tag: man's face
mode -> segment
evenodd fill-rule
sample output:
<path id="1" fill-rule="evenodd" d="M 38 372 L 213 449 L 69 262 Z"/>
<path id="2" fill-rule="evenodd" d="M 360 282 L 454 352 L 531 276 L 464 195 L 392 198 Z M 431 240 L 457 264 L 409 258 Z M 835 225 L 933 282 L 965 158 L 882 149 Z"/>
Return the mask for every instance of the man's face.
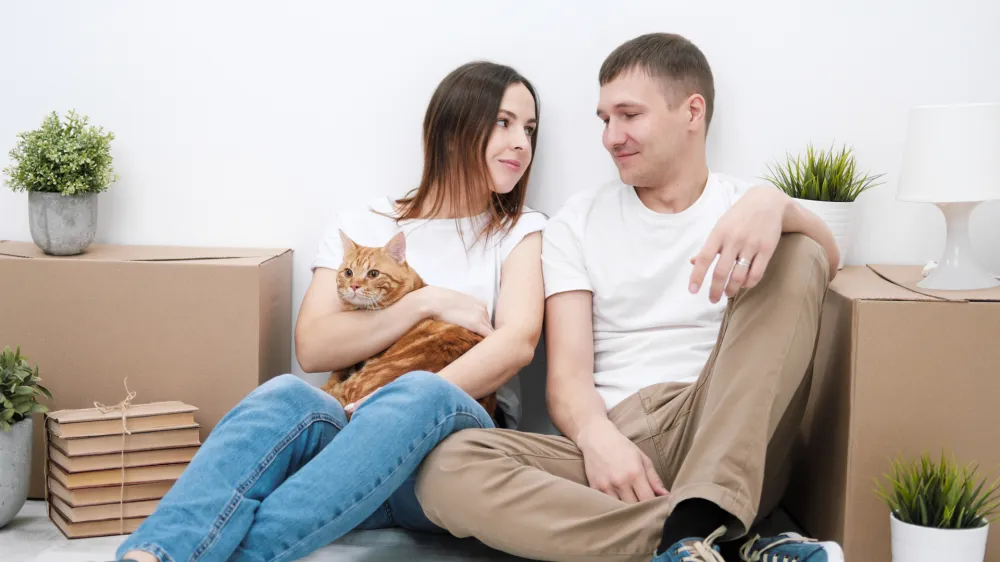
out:
<path id="1" fill-rule="evenodd" d="M 698 126 L 696 117 L 699 103 L 704 107 L 702 98 L 698 95 L 678 99 L 674 108 L 669 104 L 667 87 L 663 79 L 651 76 L 640 70 L 632 70 L 623 73 L 614 80 L 601 87 L 597 114 L 605 124 L 602 140 L 606 150 L 611 154 L 624 184 L 643 187 L 661 185 L 670 175 L 672 166 L 676 166 L 691 139 L 690 132 Z"/>

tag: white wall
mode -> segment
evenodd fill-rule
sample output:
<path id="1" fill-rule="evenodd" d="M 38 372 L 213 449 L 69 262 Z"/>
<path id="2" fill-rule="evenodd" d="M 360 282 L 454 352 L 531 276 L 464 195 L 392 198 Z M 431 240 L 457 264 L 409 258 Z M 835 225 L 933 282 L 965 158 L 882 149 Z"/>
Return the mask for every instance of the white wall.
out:
<path id="1" fill-rule="evenodd" d="M 419 179 L 420 126 L 425 105 L 436 83 L 454 67 L 473 58 L 489 58 L 515 66 L 533 81 L 541 94 L 540 146 L 528 203 L 550 214 L 571 194 L 615 173 L 600 143 L 600 123 L 594 115 L 600 62 L 618 43 L 648 30 L 684 33 L 706 52 L 717 78 L 717 112 L 709 142 L 712 168 L 751 177 L 760 176 L 769 161 L 806 144 L 851 143 L 863 168 L 886 173 L 887 184 L 861 197 L 859 240 L 847 263 L 922 263 L 943 248 L 943 219 L 934 209 L 893 201 L 907 108 L 913 104 L 1000 100 L 1000 3 L 985 0 L 788 2 L 774 0 L 700 3 L 552 0 L 511 2 L 383 2 L 369 8 L 354 2 L 11 2 L 0 5 L 0 167 L 5 166 L 17 132 L 38 126 L 46 112 L 74 108 L 118 135 L 113 145 L 116 169 L 123 179 L 101 198 L 98 242 L 136 244 L 278 246 L 296 250 L 294 300 L 298 305 L 309 279 L 308 269 L 326 214 L 384 193 L 401 194 Z M 1000 201 L 982 206 L 974 216 L 973 233 L 978 253 L 1000 274 Z M 0 239 L 29 240 L 26 195 L 0 189 Z"/>

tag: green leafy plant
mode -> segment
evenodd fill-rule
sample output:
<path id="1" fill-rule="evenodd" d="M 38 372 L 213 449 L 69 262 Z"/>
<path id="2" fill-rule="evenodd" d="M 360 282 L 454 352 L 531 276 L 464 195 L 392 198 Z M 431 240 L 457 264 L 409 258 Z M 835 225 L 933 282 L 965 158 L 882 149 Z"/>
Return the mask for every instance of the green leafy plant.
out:
<path id="1" fill-rule="evenodd" d="M 947 529 L 967 529 L 980 527 L 997 519 L 1000 498 L 999 479 L 987 487 L 987 479 L 978 477 L 978 465 L 970 464 L 962 467 L 942 452 L 941 459 L 937 464 L 925 453 L 920 459 L 910 462 L 892 460 L 890 473 L 884 475 L 884 482 L 877 482 L 877 493 L 900 521 L 919 526 Z"/>
<path id="2" fill-rule="evenodd" d="M 858 173 L 852 150 L 843 146 L 838 153 L 831 145 L 830 151 L 816 150 L 811 144 L 807 146 L 805 158 L 788 156 L 786 162 L 782 165 L 768 166 L 769 174 L 762 177 L 795 199 L 835 202 L 853 202 L 862 192 L 881 184 L 876 181 L 885 174 L 872 175 Z"/>
<path id="3" fill-rule="evenodd" d="M 39 403 L 38 399 L 43 395 L 51 399 L 52 395 L 40 382 L 37 365 L 33 368 L 29 366 L 27 358 L 21 355 L 19 346 L 15 352 L 6 346 L 0 357 L 0 426 L 5 432 L 9 432 L 14 424 L 34 413 L 43 413 L 47 411 L 47 407 Z"/>
<path id="4" fill-rule="evenodd" d="M 9 154 L 13 164 L 3 170 L 8 176 L 7 185 L 14 191 L 56 192 L 66 195 L 104 192 L 119 176 L 113 172 L 110 144 L 115 135 L 110 132 L 105 133 L 102 128 L 88 124 L 88 118 L 70 110 L 63 122 L 54 111 L 45 118 L 40 129 L 18 133 L 19 141 Z"/>

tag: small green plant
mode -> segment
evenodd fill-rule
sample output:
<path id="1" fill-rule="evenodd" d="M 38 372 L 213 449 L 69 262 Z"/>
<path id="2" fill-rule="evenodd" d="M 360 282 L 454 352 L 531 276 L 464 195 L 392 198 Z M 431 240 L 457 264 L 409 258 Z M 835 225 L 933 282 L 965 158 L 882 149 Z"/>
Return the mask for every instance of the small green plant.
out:
<path id="1" fill-rule="evenodd" d="M 805 200 L 836 202 L 852 202 L 864 191 L 880 184 L 876 181 L 885 174 L 872 175 L 857 173 L 855 160 L 851 150 L 846 147 L 835 153 L 833 147 L 828 151 L 816 150 L 811 144 L 807 146 L 805 159 L 788 155 L 784 165 L 768 166 L 769 174 L 762 177 L 793 198 Z"/>
<path id="2" fill-rule="evenodd" d="M 8 177 L 7 184 L 13 191 L 57 192 L 66 195 L 104 192 L 119 176 L 113 172 L 110 142 L 115 138 L 112 132 L 104 133 L 103 128 L 88 124 L 88 118 L 70 110 L 63 122 L 54 111 L 44 118 L 41 128 L 18 134 L 19 141 L 9 154 L 13 164 L 3 170 Z"/>
<path id="3" fill-rule="evenodd" d="M 52 395 L 40 382 L 37 364 L 33 369 L 29 366 L 27 358 L 21 355 L 19 346 L 15 352 L 6 346 L 0 357 L 0 426 L 5 432 L 9 432 L 14 424 L 34 413 L 44 413 L 48 408 L 37 401 L 43 395 L 51 399 Z"/>
<path id="4" fill-rule="evenodd" d="M 980 527 L 997 519 L 996 515 L 1000 506 L 1000 490 L 997 486 L 1000 479 L 987 486 L 987 478 L 978 478 L 978 465 L 972 464 L 961 467 L 942 453 L 940 462 L 935 463 L 926 453 L 919 460 L 908 462 L 897 460 L 892 461 L 890 474 L 884 475 L 885 483 L 877 482 L 877 493 L 900 521 L 919 526 L 946 529 L 968 529 Z"/>

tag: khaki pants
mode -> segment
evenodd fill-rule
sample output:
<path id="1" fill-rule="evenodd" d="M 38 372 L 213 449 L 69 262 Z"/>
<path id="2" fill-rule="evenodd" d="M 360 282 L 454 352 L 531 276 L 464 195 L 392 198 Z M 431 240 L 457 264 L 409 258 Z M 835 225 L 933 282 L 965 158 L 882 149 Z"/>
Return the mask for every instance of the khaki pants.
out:
<path id="1" fill-rule="evenodd" d="M 462 430 L 443 442 L 425 461 L 418 478 L 417 495 L 429 519 L 458 537 L 475 537 L 490 546 L 522 557 L 558 561 L 585 560 L 650 561 L 660 537 L 663 523 L 675 504 L 692 497 L 714 502 L 732 515 L 726 539 L 739 538 L 760 518 L 776 507 L 787 482 L 790 450 L 806 403 L 821 309 L 828 282 L 828 259 L 817 243 L 799 234 L 784 234 L 761 283 L 729 300 L 717 344 L 696 384 L 667 383 L 644 388 L 610 410 L 609 417 L 619 430 L 651 458 L 670 495 L 631 505 L 588 487 L 582 454 L 572 441 L 563 437 L 504 430 Z"/>

